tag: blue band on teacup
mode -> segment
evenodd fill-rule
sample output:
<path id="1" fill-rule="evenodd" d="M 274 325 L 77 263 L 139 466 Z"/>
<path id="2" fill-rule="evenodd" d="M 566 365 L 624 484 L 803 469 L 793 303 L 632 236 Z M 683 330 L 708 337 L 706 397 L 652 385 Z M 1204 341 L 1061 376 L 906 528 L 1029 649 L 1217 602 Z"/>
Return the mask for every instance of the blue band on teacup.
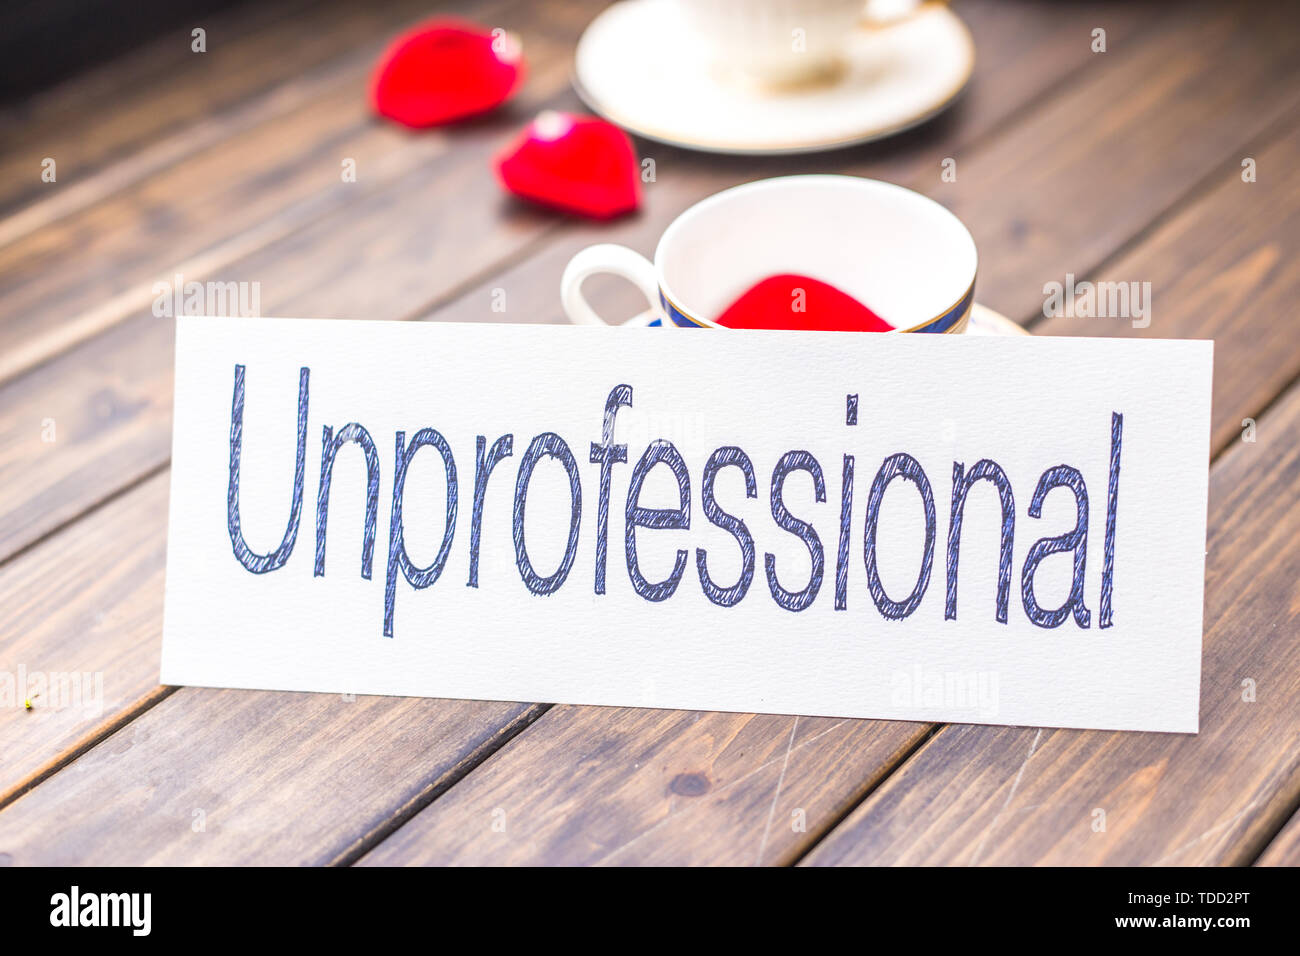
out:
<path id="1" fill-rule="evenodd" d="M 660 290 L 660 301 L 663 307 L 665 315 L 677 326 L 682 327 L 693 328 L 704 327 L 702 324 L 692 319 L 672 304 L 664 295 Z"/>
<path id="2" fill-rule="evenodd" d="M 966 294 L 950 309 L 938 317 L 926 323 L 899 331 L 929 333 L 944 333 L 962 325 L 971 311 L 973 302 L 974 282 Z M 673 324 L 679 327 L 690 328 L 707 327 L 685 313 L 668 300 L 661 290 L 660 299 L 664 313 Z M 652 325 L 660 324 L 657 319 Z"/>
<path id="3" fill-rule="evenodd" d="M 966 294 L 949 310 L 937 318 L 925 324 L 901 330 L 912 333 L 945 333 L 961 326 L 966 320 L 972 308 L 973 302 L 974 282 Z"/>

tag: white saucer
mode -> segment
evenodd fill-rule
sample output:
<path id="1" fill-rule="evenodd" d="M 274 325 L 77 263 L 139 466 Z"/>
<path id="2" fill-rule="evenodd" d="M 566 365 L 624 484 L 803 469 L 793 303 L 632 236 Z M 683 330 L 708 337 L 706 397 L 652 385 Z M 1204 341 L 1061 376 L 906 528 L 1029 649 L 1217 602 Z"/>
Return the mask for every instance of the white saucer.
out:
<path id="1" fill-rule="evenodd" d="M 1029 331 L 996 311 L 975 303 L 972 308 L 970 316 L 964 329 L 960 334 L 986 336 L 1016 336 L 1031 335 Z M 622 324 L 629 327 L 645 327 L 661 320 L 656 310 L 648 310 L 629 319 Z"/>
<path id="2" fill-rule="evenodd" d="M 1028 330 L 996 311 L 975 303 L 963 334 L 989 336 L 1023 336 L 1031 334 Z"/>
<path id="3" fill-rule="evenodd" d="M 757 85 L 719 79 L 679 16 L 675 0 L 622 0 L 600 13 L 580 38 L 575 57 L 575 90 L 594 112 L 642 137 L 690 149 L 741 154 L 772 154 L 818 150 L 851 145 L 890 135 L 924 122 L 952 103 L 971 77 L 975 47 L 966 25 L 944 5 L 931 5 L 896 25 L 857 31 L 849 47 L 849 62 L 839 79 L 823 85 L 786 90 L 760 89 Z"/>

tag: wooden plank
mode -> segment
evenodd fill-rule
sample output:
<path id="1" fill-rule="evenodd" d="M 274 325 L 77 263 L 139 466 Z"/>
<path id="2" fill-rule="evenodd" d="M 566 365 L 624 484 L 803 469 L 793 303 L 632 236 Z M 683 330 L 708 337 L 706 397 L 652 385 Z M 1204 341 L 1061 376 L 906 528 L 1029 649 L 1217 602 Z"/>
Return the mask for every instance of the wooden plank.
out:
<path id="1" fill-rule="evenodd" d="M 1288 638 L 1300 625 L 1300 603 L 1294 599 L 1300 574 L 1300 385 L 1261 418 L 1256 444 L 1237 443 L 1211 471 L 1201 723 L 1199 736 L 949 725 L 940 731 L 811 852 L 809 864 L 1125 864 L 1242 864 L 1251 862 L 1300 799 L 1300 717 L 1293 703 L 1300 686 L 1300 645 Z M 1254 700 L 1248 702 L 1245 681 L 1255 681 Z"/>
<path id="2" fill-rule="evenodd" d="M 5 757 L 0 773 L 0 806 L 12 798 L 18 790 L 64 763 L 117 719 L 154 700 L 160 692 L 156 679 L 161 624 L 168 480 L 158 475 L 131 490 L 111 507 L 101 508 L 76 525 L 43 542 L 19 560 L 0 567 L 0 605 L 6 609 L 0 629 L 0 731 Z M 28 692 L 37 694 L 29 711 L 23 705 Z"/>
<path id="3" fill-rule="evenodd" d="M 485 269 L 516 254 L 556 227 L 557 219 L 503 199 L 489 160 L 516 131 L 517 118 L 476 124 L 457 133 L 456 148 L 383 183 L 332 184 L 333 158 L 322 189 L 357 190 L 356 197 L 276 240 L 263 244 L 277 224 L 259 226 L 259 245 L 243 258 L 218 266 L 220 282 L 258 282 L 264 314 L 399 319 L 450 293 Z M 164 464 L 169 453 L 173 322 L 153 315 L 147 302 L 100 336 L 89 338 L 47 363 L 0 386 L 0 433 L 15 440 L 0 447 L 0 481 L 14 490 L 0 501 L 0 558 L 18 549 L 117 489 Z M 563 61 L 537 64 L 525 105 L 567 102 L 573 94 L 562 91 L 568 67 Z M 577 33 L 586 17 L 580 10 L 567 20 L 551 17 L 546 30 Z M 68 420 L 60 440 L 48 446 L 41 441 L 45 421 Z M 184 266 L 186 281 L 214 278 L 209 265 L 196 261 Z M 532 46 L 557 52 L 560 45 L 537 40 Z M 153 263 L 174 261 L 141 252 Z M 39 484 L 28 481 L 35 466 Z"/>
<path id="4" fill-rule="evenodd" d="M 405 701 L 370 697 L 191 689 L 168 697 L 0 813 L 0 845 L 11 864 L 96 865 L 166 865 L 327 864 L 344 860 L 407 808 L 425 803 L 530 718 L 530 705 L 429 699 Z M 109 799 L 99 789 L 106 776 L 122 785 Z M 338 746 L 345 739 L 357 748 Z"/>
<path id="5" fill-rule="evenodd" d="M 0 214 L 10 215 L 30 204 L 55 203 L 55 212 L 78 209 L 211 143 L 207 130 L 223 123 L 239 127 L 257 119 L 259 109 L 245 110 L 245 105 L 275 87 L 282 88 L 280 104 L 292 104 L 296 86 L 316 79 L 314 71 L 343 57 L 361 70 L 390 34 L 427 11 L 427 4 L 406 0 L 383 4 L 354 4 L 338 0 L 320 5 L 296 0 L 290 4 L 244 5 L 203 18 L 208 33 L 206 54 L 192 53 L 190 27 L 172 31 L 126 56 L 88 71 L 6 112 L 0 122 Z M 54 184 L 41 181 L 41 162 L 46 156 L 56 159 L 58 179 Z M 31 225 L 49 221 L 53 211 L 31 209 Z"/>
<path id="6" fill-rule="evenodd" d="M 1240 159 L 1235 157 L 1218 174 L 1210 191 L 1151 232 L 1140 245 L 1088 277 L 1099 282 L 1148 282 L 1154 298 L 1150 326 L 1140 329 L 1124 318 L 1055 317 L 1037 322 L 1033 328 L 1039 334 L 1208 338 L 1221 342 L 1215 365 L 1212 448 L 1219 451 L 1241 436 L 1243 419 L 1255 416 L 1300 373 L 1300 351 L 1295 348 L 1296 323 L 1288 321 L 1300 293 L 1300 274 L 1294 267 L 1300 247 L 1300 125 L 1254 154 L 1261 179 L 1253 184 L 1242 181 Z M 1224 348 L 1232 341 L 1250 342 L 1247 348 Z"/>
<path id="7" fill-rule="evenodd" d="M 452 861 L 482 853 L 516 862 L 572 862 L 564 843 L 561 819 L 575 796 L 564 788 L 552 800 L 532 793 L 532 781 L 552 767 L 559 778 L 577 772 L 580 757 L 563 758 L 563 753 L 582 754 L 578 741 L 606 739 L 639 711 L 587 708 L 562 724 L 558 707 L 374 852 L 381 861 Z M 766 805 L 749 791 L 770 795 L 774 783 L 760 775 L 749 779 L 719 810 L 707 807 L 670 824 L 665 806 L 671 795 L 656 776 L 646 774 L 639 789 L 628 787 L 612 798 L 586 796 L 582 817 L 602 832 L 601 846 L 622 846 L 654 827 L 653 853 L 670 860 L 725 858 L 754 843 L 766 823 L 761 813 L 738 820 L 728 815 L 739 804 Z M 1056 162 L 1057 140 L 1051 135 L 1064 121 L 1057 111 L 1076 112 L 1082 102 L 1104 102 L 1117 83 L 1112 76 L 1088 76 L 1063 96 L 987 145 L 958 150 L 958 202 L 969 202 L 967 222 L 999 222 L 1000 192 L 981 192 L 987 155 L 1004 156 L 1003 139 L 1012 138 L 1028 151 L 1021 163 Z M 1082 148 L 1071 151 L 1069 168 L 1057 168 L 1056 179 L 1036 181 L 1034 199 L 1052 209 L 1083 201 L 1089 191 L 1105 194 L 1110 180 L 1102 178 L 1111 141 L 1099 139 L 1095 152 L 1087 139 L 1075 138 Z M 810 822 L 808 837 L 790 839 L 776 858 L 790 860 L 814 840 L 818 827 L 850 809 L 864 790 L 849 780 L 827 779 L 818 793 L 823 816 Z M 529 839 L 498 846 L 482 841 L 474 822 L 485 801 L 516 806 L 527 815 Z M 783 787 L 798 790 L 822 784 L 818 748 L 838 748 L 859 731 L 858 722 L 847 722 L 809 749 L 803 760 L 815 775 L 804 780 L 804 764 L 796 764 L 783 778 Z M 1149 47 L 1131 50 L 1111 68 L 1130 82 L 1146 74 L 1167 49 L 1169 38 L 1163 31 L 1152 34 Z M 1116 236 L 1137 233 L 1156 209 L 1127 201 L 1117 208 L 1101 202 L 1093 220 L 1109 215 L 1120 224 L 1099 226 Z M 1181 184 L 1188 189 L 1219 160 L 1228 143 L 1206 139 L 1187 148 L 1201 157 L 1202 168 L 1186 167 Z M 581 242 L 567 239 L 515 271 L 523 280 L 543 258 L 553 276 Z M 915 725 L 879 724 L 875 732 L 888 741 L 886 753 L 904 753 L 917 737 Z M 632 312 L 641 305 L 623 289 L 606 286 L 589 290 L 596 306 Z M 1174 39 L 1225 50 L 1237 43 L 1190 21 Z M 472 318 L 490 302 L 486 284 L 435 317 Z M 1142 113 L 1126 118 L 1123 129 L 1161 123 L 1167 107 L 1159 100 L 1146 102 Z M 953 195 L 937 179 L 938 160 L 924 176 L 913 172 L 910 181 L 933 196 L 949 201 Z M 994 237 L 986 241 L 982 277 L 992 271 L 995 289 L 1009 280 L 997 278 L 996 258 L 1007 242 Z M 489 283 L 505 289 L 512 311 L 531 285 L 507 275 Z M 640 224 L 628 228 L 631 243 L 648 251 L 661 222 L 650 231 Z M 1047 262 L 1062 249 L 1069 236 L 1034 242 Z M 1254 344 L 1241 339 L 1220 344 L 1221 364 Z M 871 766 L 868 759 L 854 768 L 868 782 L 882 777 L 890 765 Z M 1285 230 L 1285 220 L 1266 218 L 1255 238 Z M 1131 173 L 1154 181 L 1165 174 L 1154 164 Z M 1161 136 L 1171 144 L 1186 136 L 1185 131 L 1165 126 Z M 769 726 L 769 748 L 780 744 L 782 730 Z M 1182 314 L 1176 300 L 1161 299 L 1170 316 Z M 689 764 L 680 761 L 664 774 L 689 773 Z M 1183 335 L 1169 317 L 1161 334 Z M 539 301 L 525 301 L 524 316 L 542 307 Z M 1214 129 L 1217 117 L 1205 117 L 1203 129 Z M 1205 53 L 1193 46 L 1188 55 L 1195 61 Z M 1288 69 L 1282 58 L 1274 59 L 1274 69 Z M 553 304 L 543 315 L 557 318 Z M 1274 356 L 1274 366 L 1291 360 Z"/>
<path id="8" fill-rule="evenodd" d="M 312 222 L 374 195 L 378 189 L 428 167 L 455 143 L 516 129 L 524 117 L 568 86 L 567 52 L 587 15 L 578 9 L 566 17 L 540 17 L 526 6 L 511 17 L 536 64 L 522 93 L 510 108 L 467 129 L 426 131 L 417 135 L 371 118 L 364 91 L 369 62 L 348 58 L 323 80 L 303 80 L 278 89 L 261 104 L 262 121 L 243 131 L 218 118 L 204 126 L 225 138 L 73 216 L 61 218 L 0 250 L 0 381 L 14 376 L 139 311 L 149 309 L 157 296 L 155 283 L 209 277 L 225 281 L 224 269 Z M 357 182 L 342 182 L 341 163 L 346 158 L 356 162 Z M 482 13 L 502 13 L 500 2 L 482 4 Z"/>
<path id="9" fill-rule="evenodd" d="M 174 276 L 219 275 L 223 267 L 327 212 L 363 198 L 376 187 L 447 151 L 449 139 L 438 131 L 415 139 L 388 125 L 370 124 L 363 99 L 354 87 L 343 84 L 291 113 L 278 115 L 115 194 L 75 215 L 64 217 L 0 249 L 0 286 L 5 292 L 0 311 L 0 381 L 13 377 L 154 303 L 156 282 L 173 283 Z M 345 184 L 340 177 L 342 157 L 354 158 L 361 179 Z"/>
<path id="10" fill-rule="evenodd" d="M 164 467 L 170 453 L 173 322 L 153 317 L 147 309 L 19 378 L 0 385 L 0 481 L 8 491 L 0 504 L 0 559 L 10 556 L 146 475 Z M 553 219 L 507 206 L 506 215 L 482 214 L 501 200 L 487 160 L 514 131 L 520 117 L 512 113 L 499 121 L 476 124 L 459 132 L 456 149 L 397 179 L 392 197 L 360 178 L 361 197 L 351 208 L 338 210 L 319 230 L 289 236 L 257 251 L 252 273 L 264 284 L 265 311 L 307 315 L 316 303 L 299 303 L 302 295 L 327 297 L 347 279 L 358 292 L 357 259 L 366 260 L 364 315 L 397 319 L 428 295 L 437 295 L 552 228 Z M 0 801 L 110 729 L 119 718 L 156 697 L 158 619 L 147 635 L 128 629 L 86 632 L 74 606 L 46 605 L 49 626 L 65 636 L 49 643 L 65 652 L 72 670 L 77 641 L 95 641 L 97 649 L 117 660 L 109 686 L 125 688 L 107 702 L 101 719 L 78 723 L 30 722 L 32 754 L 0 767 Z M 537 8 L 545 23 L 527 32 L 535 56 L 533 79 L 520 107 L 527 110 L 565 86 L 568 66 L 558 38 L 578 32 L 588 16 L 583 8 Z M 150 548 L 163 546 L 166 510 L 159 508 L 146 523 L 132 506 L 139 499 L 128 494 L 92 517 L 114 528 L 125 522 L 149 538 L 128 538 L 129 553 L 118 557 L 127 566 L 147 560 Z M 20 557 L 11 568 L 20 581 L 44 566 L 38 550 Z M 404 267 L 412 282 L 374 283 L 374 274 L 395 275 Z M 416 218 L 418 228 L 394 237 L 392 224 Z M 26 654 L 16 635 L 0 640 L 0 652 L 13 645 L 15 654 Z M 434 234 L 439 223 L 455 230 L 447 241 Z M 367 234 L 378 240 L 358 255 L 357 244 Z M 187 278 L 206 278 L 205 270 L 186 270 Z M 310 276 L 303 287 L 293 283 Z"/>
<path id="11" fill-rule="evenodd" d="M 263 281 L 265 312 L 343 314 L 397 317 L 404 307 L 416 312 L 424 298 L 453 291 L 465 279 L 465 264 L 481 262 L 485 268 L 531 246 L 555 221 L 503 200 L 492 217 L 471 210 L 495 191 L 485 159 L 499 144 L 499 133 L 468 129 L 447 162 L 458 161 L 458 173 L 444 165 L 410 176 L 397 188 L 342 215 L 323 219 L 319 224 L 272 245 L 251 260 L 243 274 Z M 136 470 L 157 468 L 165 461 L 169 410 L 171 337 L 170 325 L 147 315 L 132 319 L 12 384 L 28 398 L 28 418 L 58 394 L 71 402 L 102 389 L 106 380 L 115 383 L 127 358 L 153 369 L 158 381 L 143 385 L 134 402 L 120 402 L 124 408 L 143 405 L 140 420 L 108 420 L 99 436 L 106 442 L 120 441 L 132 428 L 153 445 L 137 448 L 129 458 Z M 57 498 L 47 490 L 48 505 L 36 514 L 63 507 L 66 513 L 88 498 L 78 496 L 76 488 L 114 488 L 133 477 L 128 461 L 109 458 L 100 450 L 64 447 L 60 465 L 70 477 Z M 1020 99 L 1001 103 L 1001 111 L 964 115 L 962 136 L 974 137 L 1003 119 L 1041 89 L 1059 80 L 1060 72 L 1027 80 L 1022 74 L 1015 86 Z M 1001 5 L 975 4 L 972 19 L 993 37 L 1002 35 L 1021 13 Z M 1011 82 L 1003 73 L 1021 66 L 1015 55 L 1024 45 L 1007 43 L 1006 56 L 990 56 L 984 74 L 986 85 L 1005 86 Z M 1041 17 L 1047 46 L 1058 42 L 1058 30 L 1079 25 Z M 415 236 L 392 236 L 392 222 L 414 223 Z M 549 272 L 538 280 L 552 300 L 558 272 Z M 421 240 L 425 235 L 440 255 L 431 261 Z M 53 526 L 37 517 L 28 534 Z M 374 282 L 377 275 L 404 277 L 401 282 Z M 838 781 L 853 791 L 865 779 Z M 410 702 L 388 701 L 380 707 L 411 707 Z M 654 203 L 670 202 L 673 194 L 662 191 Z M 193 692 L 182 689 L 176 696 L 183 703 Z M 847 747 L 856 739 L 849 735 L 840 742 Z M 692 159 L 702 167 L 717 161 Z M 88 729 L 87 740 L 104 729 Z M 692 197 L 680 196 L 679 205 L 686 205 Z M 115 500 L 106 509 L 124 507 Z M 162 538 L 161 523 L 153 533 Z M 370 246 L 360 240 L 373 235 Z"/>
<path id="12" fill-rule="evenodd" d="M 1300 813 L 1295 813 L 1268 846 L 1256 862 L 1257 865 L 1270 866 L 1300 866 Z"/>
<path id="13" fill-rule="evenodd" d="M 804 844 L 835 819 L 843 801 L 863 794 L 925 734 L 925 725 L 783 716 L 558 706 L 546 713 L 544 733 L 524 733 L 520 746 L 506 746 L 462 782 L 362 859 L 364 865 L 693 865 L 754 865 L 792 862 Z"/>
<path id="14" fill-rule="evenodd" d="M 124 718 L 156 705 L 34 791 L 85 811 L 74 822 L 87 841 L 84 845 L 21 823 L 31 804 L 20 798 L 0 820 L 0 860 L 20 864 L 42 860 L 69 863 L 329 863 L 356 851 L 354 845 L 427 801 L 536 714 L 536 708 L 521 704 L 376 698 L 186 689 L 179 701 L 157 688 L 168 480 L 165 473 L 154 477 L 0 569 L 0 602 L 7 610 L 0 636 L 0 682 L 10 677 L 19 696 L 0 707 L 0 735 L 6 758 L 0 769 L 1 806 L 99 740 Z M 94 798 L 95 778 L 105 772 L 123 772 L 128 791 L 111 808 Z M 29 711 L 20 702 L 29 680 L 46 682 Z M 294 787 L 278 787 L 267 766 L 278 761 L 280 772 L 294 776 Z M 363 755 L 337 748 L 344 737 L 364 747 Z M 37 807 L 34 811 L 48 821 L 69 816 Z M 136 767 L 148 753 L 161 759 L 156 767 Z"/>
<path id="15" fill-rule="evenodd" d="M 1294 118 L 1300 99 L 1300 44 L 1292 10 L 1280 4 L 1178 7 L 1174 20 L 1131 45 L 1113 43 L 1058 97 L 1031 117 L 968 155 L 957 155 L 957 181 L 941 192 L 927 187 L 969 225 L 982 255 L 976 294 L 984 304 L 1020 322 L 1041 314 L 1044 283 L 1063 280 L 1067 272 L 1084 277 L 1219 168 L 1239 163 L 1243 148 L 1284 120 Z"/>
<path id="16" fill-rule="evenodd" d="M 60 360 L 0 386 L 0 484 L 6 491 L 0 502 L 0 557 L 6 557 L 80 514 L 142 476 L 158 469 L 170 454 L 172 360 L 166 356 L 173 340 L 173 322 L 150 317 L 117 328 Z"/>

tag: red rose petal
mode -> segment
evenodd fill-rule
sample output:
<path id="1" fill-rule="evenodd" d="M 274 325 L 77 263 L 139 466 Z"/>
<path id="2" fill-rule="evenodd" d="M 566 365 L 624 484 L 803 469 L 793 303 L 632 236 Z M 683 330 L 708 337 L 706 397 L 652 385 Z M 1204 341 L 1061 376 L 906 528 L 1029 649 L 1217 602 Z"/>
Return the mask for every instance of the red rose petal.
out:
<path id="1" fill-rule="evenodd" d="M 452 122 L 489 111 L 504 102 L 520 85 L 526 72 L 518 43 L 503 31 L 491 31 L 453 19 L 436 19 L 422 23 L 396 38 L 378 61 L 371 82 L 371 103 L 376 113 L 410 127 L 428 127 Z"/>
<path id="2" fill-rule="evenodd" d="M 504 187 L 517 196 L 552 207 L 598 219 L 607 219 L 636 209 L 641 201 L 637 157 L 629 137 L 616 126 L 599 119 L 548 111 L 541 114 L 495 161 L 498 175 Z"/>
<path id="3" fill-rule="evenodd" d="M 720 325 L 731 328 L 791 329 L 884 332 L 895 328 L 859 301 L 831 285 L 809 277 L 792 274 L 783 274 L 763 279 L 739 297 L 717 320 Z"/>

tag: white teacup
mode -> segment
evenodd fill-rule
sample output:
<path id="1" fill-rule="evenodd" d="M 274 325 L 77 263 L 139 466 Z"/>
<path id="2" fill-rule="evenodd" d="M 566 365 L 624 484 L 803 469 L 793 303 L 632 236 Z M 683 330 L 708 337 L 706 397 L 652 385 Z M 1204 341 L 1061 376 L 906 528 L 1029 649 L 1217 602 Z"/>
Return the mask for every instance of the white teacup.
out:
<path id="1" fill-rule="evenodd" d="M 714 66 L 724 74 L 771 86 L 787 86 L 804 84 L 832 78 L 840 73 L 847 44 L 855 29 L 884 26 L 909 18 L 924 5 L 920 0 L 675 0 L 683 21 Z"/>
<path id="2" fill-rule="evenodd" d="M 637 285 L 666 326 L 720 328 L 715 319 L 761 279 L 784 274 L 802 275 L 825 282 L 857 299 L 900 331 L 955 334 L 964 330 L 973 304 L 977 256 L 974 240 L 959 219 L 935 201 L 897 185 L 852 176 L 803 175 L 761 180 L 722 191 L 690 207 L 668 226 L 657 245 L 653 264 L 635 251 L 620 245 L 600 244 L 583 249 L 568 263 L 561 281 L 561 303 L 570 320 L 577 324 L 610 324 L 593 310 L 582 295 L 581 284 L 590 275 L 609 272 Z"/>

